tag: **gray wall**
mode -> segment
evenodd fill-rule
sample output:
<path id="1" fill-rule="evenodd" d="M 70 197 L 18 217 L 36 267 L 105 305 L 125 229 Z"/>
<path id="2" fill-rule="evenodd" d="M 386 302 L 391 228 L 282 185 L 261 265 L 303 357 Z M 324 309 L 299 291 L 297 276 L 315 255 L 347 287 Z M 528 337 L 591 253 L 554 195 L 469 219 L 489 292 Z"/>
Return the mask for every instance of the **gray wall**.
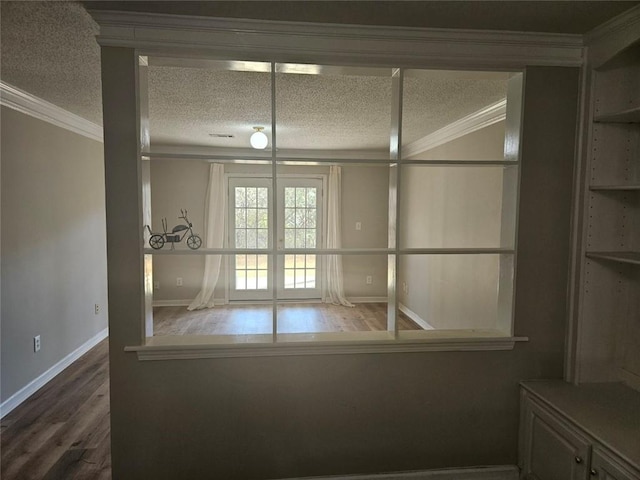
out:
<path id="1" fill-rule="evenodd" d="M 129 207 L 139 201 L 134 91 L 131 80 L 136 71 L 133 49 L 103 48 L 103 85 L 105 96 L 107 207 L 109 265 L 112 445 L 113 476 L 120 480 L 147 478 L 162 479 L 185 478 L 264 479 L 347 473 L 362 473 L 477 465 L 515 464 L 517 455 L 518 381 L 527 378 L 562 378 L 569 250 L 569 230 L 578 94 L 578 68 L 532 68 L 527 71 L 523 147 L 515 334 L 531 338 L 511 351 L 366 354 L 207 359 L 143 362 L 123 347 L 141 343 L 143 281 L 139 247 L 141 238 L 121 235 L 140 225 L 140 213 Z"/>
<path id="2" fill-rule="evenodd" d="M 107 315 L 104 173 L 102 144 L 2 106 L 1 152 L 2 160 L 2 226 L 1 251 L 2 315 L 1 326 L 2 402 L 8 398 L 106 327 Z M 33 352 L 33 338 L 40 334 L 42 345 L 39 353 Z M 96 316 L 93 306 L 97 303 L 102 309 Z"/>
<path id="3" fill-rule="evenodd" d="M 402 179 L 400 235 L 402 247 L 411 248 L 500 248 L 501 234 L 503 167 L 478 167 L 456 166 L 450 167 L 408 166 L 403 169 Z M 500 274 L 500 255 L 411 255 L 401 257 L 398 281 L 400 303 L 436 329 L 496 328 L 498 305 L 498 285 Z M 500 122 L 416 155 L 413 159 L 434 160 L 503 160 L 505 124 Z"/>
<path id="4" fill-rule="evenodd" d="M 342 228 L 344 248 L 387 247 L 388 204 L 388 168 L 375 166 L 345 166 L 342 171 Z M 161 218 L 167 216 L 169 228 L 178 223 L 177 216 L 181 208 L 186 208 L 196 232 L 201 234 L 204 230 L 204 209 L 209 167 L 209 163 L 179 160 L 153 160 L 151 167 L 153 229 L 161 231 Z M 200 290 L 204 268 L 204 257 L 187 255 L 181 256 L 159 256 L 154 256 L 154 282 L 159 282 L 160 288 L 154 291 L 154 301 L 163 301 L 171 303 L 190 302 Z M 386 296 L 387 256 L 372 256 L 346 256 L 343 261 L 345 295 L 351 297 L 367 297 Z M 271 166 L 226 164 L 225 173 L 260 174 L 270 174 Z M 300 167 L 280 167 L 279 172 L 285 174 L 328 174 L 328 167 Z M 224 262 L 215 295 L 216 299 L 225 299 L 225 275 Z M 176 277 L 183 278 L 183 287 L 176 286 Z M 365 279 L 370 274 L 373 278 L 373 284 L 367 285 Z M 361 222 L 361 230 L 355 230 L 355 222 Z"/>

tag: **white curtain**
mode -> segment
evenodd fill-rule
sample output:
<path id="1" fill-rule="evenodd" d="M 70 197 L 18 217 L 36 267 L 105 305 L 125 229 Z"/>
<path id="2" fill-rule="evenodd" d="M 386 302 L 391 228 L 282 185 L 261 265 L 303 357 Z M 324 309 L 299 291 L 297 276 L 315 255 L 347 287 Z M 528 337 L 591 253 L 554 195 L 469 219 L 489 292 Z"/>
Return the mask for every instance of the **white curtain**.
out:
<path id="1" fill-rule="evenodd" d="M 328 210 L 327 215 L 327 248 L 341 248 L 341 166 L 330 166 L 328 182 L 327 203 Z M 344 294 L 342 263 L 342 257 L 339 255 L 328 255 L 326 268 L 327 284 L 327 297 L 325 301 L 332 304 L 353 307 L 354 305 L 347 300 Z"/>
<path id="2" fill-rule="evenodd" d="M 209 248 L 223 248 L 225 232 L 226 193 L 223 164 L 210 164 L 209 181 L 206 194 L 205 213 L 205 236 L 204 247 Z M 206 255 L 205 260 L 205 267 L 201 290 L 188 307 L 188 310 L 208 308 L 215 306 L 213 295 L 220 273 L 221 255 Z"/>

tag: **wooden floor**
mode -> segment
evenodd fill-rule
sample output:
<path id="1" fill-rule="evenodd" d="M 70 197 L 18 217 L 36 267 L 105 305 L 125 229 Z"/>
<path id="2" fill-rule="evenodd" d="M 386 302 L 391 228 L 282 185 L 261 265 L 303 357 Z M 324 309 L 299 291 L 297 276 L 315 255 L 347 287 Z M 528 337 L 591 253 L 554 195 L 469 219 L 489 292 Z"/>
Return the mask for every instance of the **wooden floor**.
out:
<path id="1" fill-rule="evenodd" d="M 0 479 L 5 480 L 106 480 L 111 478 L 108 352 L 107 340 L 104 340 L 47 384 L 21 405 L 3 418 L 0 423 Z"/>
<path id="2" fill-rule="evenodd" d="M 272 327 L 272 305 L 229 305 L 194 311 L 189 311 L 184 307 L 154 307 L 154 335 L 221 335 L 270 334 Z M 361 303 L 352 308 L 322 303 L 286 303 L 278 306 L 278 333 L 300 333 L 382 331 L 387 329 L 387 303 Z M 419 326 L 401 312 L 398 317 L 400 330 L 422 330 Z"/>

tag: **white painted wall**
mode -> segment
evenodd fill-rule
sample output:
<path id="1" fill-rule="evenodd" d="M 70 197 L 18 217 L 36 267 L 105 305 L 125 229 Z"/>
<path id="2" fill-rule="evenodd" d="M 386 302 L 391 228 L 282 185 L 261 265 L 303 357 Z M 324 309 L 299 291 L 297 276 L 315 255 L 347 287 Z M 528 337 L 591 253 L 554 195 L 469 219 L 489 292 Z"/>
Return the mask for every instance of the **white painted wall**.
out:
<path id="1" fill-rule="evenodd" d="M 1 398 L 3 402 L 107 327 L 106 244 L 103 148 L 101 143 L 2 106 L 1 115 L 2 247 L 1 282 L 2 286 L 1 353 Z M 32 338 L 41 335 L 41 351 L 34 354 Z M 96 303 L 100 305 L 100 313 L 96 315 L 93 308 Z"/>
<path id="2" fill-rule="evenodd" d="M 401 246 L 410 248 L 500 248 L 502 204 L 503 167 L 454 166 L 450 167 L 428 166 L 406 166 L 402 173 L 401 216 L 400 226 Z M 498 283 L 500 268 L 500 255 L 412 255 L 401 257 L 399 277 L 399 297 L 402 304 L 436 329 L 494 328 L 497 317 Z M 464 160 L 501 160 L 503 156 L 504 134 L 504 122 L 500 122 L 418 155 L 413 159 Z"/>

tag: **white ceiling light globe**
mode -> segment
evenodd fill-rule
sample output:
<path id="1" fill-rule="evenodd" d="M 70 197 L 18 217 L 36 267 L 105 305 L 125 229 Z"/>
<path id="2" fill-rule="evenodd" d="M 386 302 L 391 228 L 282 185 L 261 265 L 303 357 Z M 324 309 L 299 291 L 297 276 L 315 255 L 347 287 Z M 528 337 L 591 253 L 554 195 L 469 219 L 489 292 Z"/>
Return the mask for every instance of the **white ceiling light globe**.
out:
<path id="1" fill-rule="evenodd" d="M 250 138 L 250 142 L 251 146 L 255 149 L 265 149 L 268 144 L 268 138 L 266 134 L 261 131 L 261 129 L 253 133 Z"/>

